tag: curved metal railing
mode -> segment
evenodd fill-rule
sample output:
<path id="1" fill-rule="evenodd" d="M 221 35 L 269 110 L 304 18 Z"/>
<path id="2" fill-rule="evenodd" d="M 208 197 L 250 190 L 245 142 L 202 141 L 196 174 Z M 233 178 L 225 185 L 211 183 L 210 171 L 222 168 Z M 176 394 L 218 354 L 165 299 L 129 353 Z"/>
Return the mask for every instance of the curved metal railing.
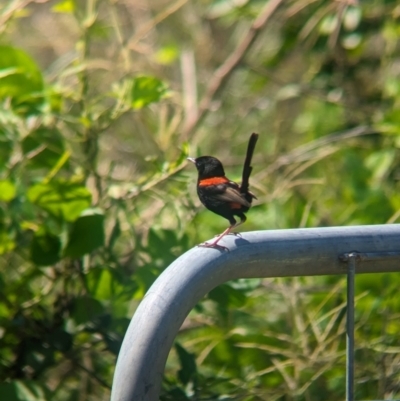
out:
<path id="1" fill-rule="evenodd" d="M 119 355 L 115 372 L 111 397 L 111 401 L 157 401 L 167 358 L 179 329 L 189 312 L 203 296 L 215 287 L 232 279 L 249 278 L 346 274 L 349 266 L 349 281 L 355 278 L 351 271 L 355 266 L 356 273 L 389 272 L 400 271 L 400 225 L 378 225 L 372 226 L 337 227 L 249 232 L 236 236 L 230 235 L 221 242 L 227 249 L 197 247 L 190 250 L 173 262 L 160 276 L 148 291 L 135 313 L 125 336 Z M 347 357 L 351 359 L 348 374 L 348 401 L 352 400 L 352 348 Z"/>

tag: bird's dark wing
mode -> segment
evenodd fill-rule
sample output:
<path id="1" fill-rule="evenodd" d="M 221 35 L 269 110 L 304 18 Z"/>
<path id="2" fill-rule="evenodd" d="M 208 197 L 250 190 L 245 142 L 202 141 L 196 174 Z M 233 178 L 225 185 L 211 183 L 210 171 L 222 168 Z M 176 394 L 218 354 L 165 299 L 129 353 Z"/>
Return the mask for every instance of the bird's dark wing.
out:
<path id="1" fill-rule="evenodd" d="M 224 201 L 229 202 L 247 207 L 249 207 L 252 205 L 244 198 L 243 194 L 240 193 L 238 184 L 233 183 L 229 183 L 229 185 L 226 184 L 222 185 L 218 185 L 213 188 L 213 192 L 216 198 Z"/>

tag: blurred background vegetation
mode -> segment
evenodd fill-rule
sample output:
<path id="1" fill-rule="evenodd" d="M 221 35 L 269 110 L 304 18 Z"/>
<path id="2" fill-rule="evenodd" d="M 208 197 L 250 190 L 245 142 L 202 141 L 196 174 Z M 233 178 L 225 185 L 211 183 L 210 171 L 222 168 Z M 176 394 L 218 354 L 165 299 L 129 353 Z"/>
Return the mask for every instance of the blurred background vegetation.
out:
<path id="1" fill-rule="evenodd" d="M 258 199 L 241 230 L 257 230 L 340 225 L 396 223 L 400 215 L 400 42 L 400 5 L 392 0 L 268 0 L 60 0 L 2 0 L 0 8 L 0 392 L 4 401 L 108 400 L 117 353 L 130 318 L 152 282 L 178 255 L 227 228 L 225 220 L 203 209 L 195 192 L 196 170 L 185 162 L 187 156 L 211 154 L 222 160 L 231 179 L 239 179 L 249 133 L 259 132 L 251 186 Z M 344 280 L 340 277 L 305 277 L 292 279 L 240 280 L 219 286 L 197 305 L 185 322 L 168 359 L 161 400 L 343 400 L 345 387 Z M 399 277 L 395 274 L 357 276 L 356 399 L 400 398 L 400 316 Z"/>

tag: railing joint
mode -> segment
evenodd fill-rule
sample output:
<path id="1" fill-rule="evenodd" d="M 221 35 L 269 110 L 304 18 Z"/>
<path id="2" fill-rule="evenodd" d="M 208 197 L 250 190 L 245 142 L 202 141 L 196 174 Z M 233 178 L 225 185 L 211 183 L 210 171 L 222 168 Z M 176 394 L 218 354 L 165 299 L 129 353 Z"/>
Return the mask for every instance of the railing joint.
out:
<path id="1" fill-rule="evenodd" d="M 396 251 L 374 252 L 366 252 L 350 251 L 352 252 L 347 252 L 339 255 L 339 260 L 342 262 L 347 263 L 350 259 L 354 258 L 358 261 L 374 261 L 381 260 L 396 259 L 400 259 L 400 251 Z"/>

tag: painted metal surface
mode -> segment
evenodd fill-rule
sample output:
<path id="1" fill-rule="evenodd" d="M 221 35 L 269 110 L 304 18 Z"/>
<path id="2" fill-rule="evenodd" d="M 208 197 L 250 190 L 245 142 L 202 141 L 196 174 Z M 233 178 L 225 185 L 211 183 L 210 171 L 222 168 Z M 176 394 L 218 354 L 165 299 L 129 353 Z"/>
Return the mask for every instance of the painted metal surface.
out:
<path id="1" fill-rule="evenodd" d="M 114 377 L 111 401 L 158 401 L 166 359 L 179 329 L 189 312 L 203 296 L 218 285 L 230 280 L 240 278 L 252 278 L 346 274 L 348 265 L 342 255 L 355 251 L 369 256 L 358 262 L 356 273 L 389 272 L 400 271 L 400 225 L 338 227 L 247 232 L 237 236 L 231 235 L 220 242 L 226 249 L 196 247 L 188 251 L 169 266 L 160 276 L 149 290 L 136 311 L 125 336 L 118 359 Z"/>

